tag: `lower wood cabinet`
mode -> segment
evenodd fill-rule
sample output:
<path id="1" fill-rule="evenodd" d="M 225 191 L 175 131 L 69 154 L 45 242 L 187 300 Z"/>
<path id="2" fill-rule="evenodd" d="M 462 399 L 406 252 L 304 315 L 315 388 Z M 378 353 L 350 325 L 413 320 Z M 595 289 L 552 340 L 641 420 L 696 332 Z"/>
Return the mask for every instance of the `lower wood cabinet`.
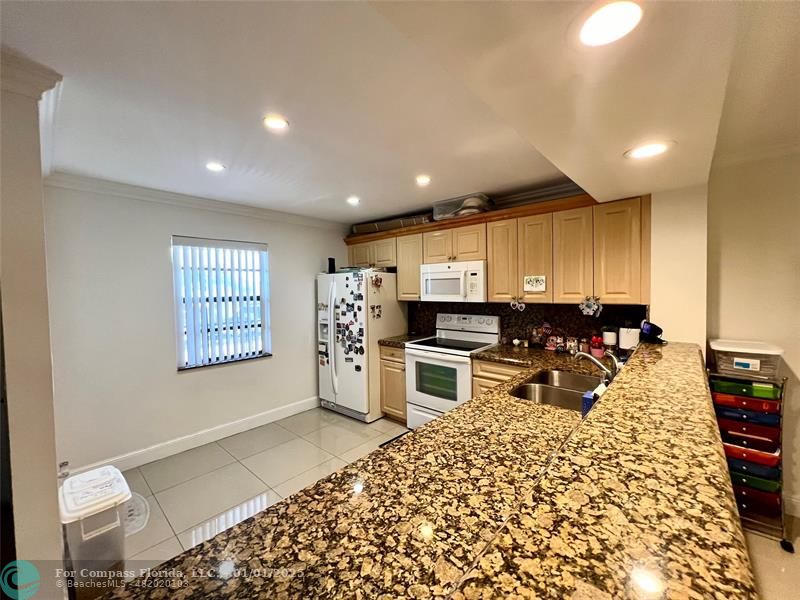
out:
<path id="1" fill-rule="evenodd" d="M 472 360 L 472 393 L 473 397 L 477 396 L 493 387 L 510 379 L 529 368 L 490 361 L 476 360 Z"/>
<path id="2" fill-rule="evenodd" d="M 380 347 L 380 400 L 382 412 L 387 416 L 406 425 L 406 396 L 404 350 L 386 347 Z"/>

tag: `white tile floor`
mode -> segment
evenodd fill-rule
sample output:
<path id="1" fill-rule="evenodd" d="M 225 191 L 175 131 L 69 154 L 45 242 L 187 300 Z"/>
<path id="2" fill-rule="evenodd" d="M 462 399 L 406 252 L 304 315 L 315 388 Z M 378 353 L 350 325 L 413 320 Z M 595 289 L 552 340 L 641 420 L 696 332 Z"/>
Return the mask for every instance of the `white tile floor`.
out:
<path id="1" fill-rule="evenodd" d="M 132 490 L 148 498 L 151 512 L 147 528 L 125 539 L 127 558 L 134 561 L 137 568 L 157 565 L 276 502 L 298 491 L 376 449 L 382 443 L 405 431 L 404 427 L 385 418 L 368 425 L 323 409 L 315 409 L 125 472 L 125 476 Z M 786 600 L 796 598 L 800 583 L 800 522 L 794 520 L 791 527 L 798 553 L 792 555 L 783 551 L 777 542 L 749 532 L 746 537 L 762 600 Z"/>
<path id="2" fill-rule="evenodd" d="M 137 569 L 158 564 L 170 558 L 280 500 L 298 491 L 376 449 L 382 443 L 406 431 L 404 427 L 386 418 L 367 424 L 318 408 L 124 472 L 132 490 L 147 498 L 150 508 L 150 518 L 144 530 L 126 538 L 126 557 Z"/>
<path id="3" fill-rule="evenodd" d="M 751 532 L 746 532 L 747 544 L 756 578 L 757 586 L 762 600 L 788 600 L 800 597 L 800 520 L 796 518 L 789 518 L 789 532 L 795 547 L 795 554 L 790 554 L 782 550 L 778 542 Z"/>

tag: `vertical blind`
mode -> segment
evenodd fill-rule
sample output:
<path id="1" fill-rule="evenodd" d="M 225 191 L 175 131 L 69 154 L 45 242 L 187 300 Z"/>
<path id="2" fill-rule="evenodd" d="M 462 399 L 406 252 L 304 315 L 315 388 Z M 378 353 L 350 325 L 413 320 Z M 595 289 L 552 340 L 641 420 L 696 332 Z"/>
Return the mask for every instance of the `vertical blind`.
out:
<path id="1" fill-rule="evenodd" d="M 267 245 L 261 244 L 172 236 L 172 254 L 178 369 L 183 369 L 235 361 L 267 355 L 271 353 L 271 337 L 269 313 L 269 278 Z"/>

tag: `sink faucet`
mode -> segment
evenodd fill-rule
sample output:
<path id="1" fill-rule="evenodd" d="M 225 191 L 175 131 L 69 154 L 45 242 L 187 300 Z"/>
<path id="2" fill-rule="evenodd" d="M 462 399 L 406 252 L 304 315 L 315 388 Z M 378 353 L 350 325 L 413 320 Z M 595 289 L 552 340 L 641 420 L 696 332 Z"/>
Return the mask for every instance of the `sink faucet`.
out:
<path id="1" fill-rule="evenodd" d="M 574 360 L 579 360 L 584 358 L 590 361 L 603 371 L 606 377 L 609 381 L 613 378 L 616 373 L 614 373 L 599 360 L 593 356 L 587 353 L 583 352 L 577 352 L 574 356 Z"/>
<path id="2" fill-rule="evenodd" d="M 604 356 L 611 358 L 612 362 L 612 378 L 616 376 L 619 372 L 623 365 L 623 364 L 611 350 L 605 350 Z"/>

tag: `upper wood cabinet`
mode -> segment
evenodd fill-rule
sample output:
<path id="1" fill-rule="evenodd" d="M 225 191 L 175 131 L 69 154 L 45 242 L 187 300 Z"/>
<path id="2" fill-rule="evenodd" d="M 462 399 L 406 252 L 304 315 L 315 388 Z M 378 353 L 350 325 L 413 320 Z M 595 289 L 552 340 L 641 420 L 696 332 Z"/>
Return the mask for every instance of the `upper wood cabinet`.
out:
<path id="1" fill-rule="evenodd" d="M 486 224 L 481 224 L 423 233 L 423 263 L 434 263 L 458 261 L 484 260 L 487 256 L 486 245 Z"/>
<path id="2" fill-rule="evenodd" d="M 396 238 L 397 271 L 397 300 L 412 301 L 420 299 L 420 266 L 423 260 L 423 243 L 422 234 L 415 234 Z"/>
<path id="3" fill-rule="evenodd" d="M 594 227 L 594 287 L 595 293 L 603 304 L 634 304 L 642 302 L 642 210 L 640 198 L 606 203 L 593 207 Z"/>
<path id="4" fill-rule="evenodd" d="M 356 244 L 349 247 L 349 266 L 364 267 L 371 267 L 371 243 L 362 243 L 360 244 Z"/>
<path id="5" fill-rule="evenodd" d="M 392 267 L 396 266 L 396 238 L 390 238 L 381 240 L 353 245 L 349 247 L 349 266 L 366 267 Z"/>
<path id="6" fill-rule="evenodd" d="M 553 213 L 553 301 L 557 303 L 579 303 L 588 295 L 593 295 L 593 248 L 592 207 L 587 207 Z"/>
<path id="7" fill-rule="evenodd" d="M 553 214 L 545 214 L 521 218 L 517 220 L 518 275 L 519 297 L 525 302 L 553 302 Z M 525 292 L 524 287 L 524 277 L 532 275 L 545 275 L 545 292 Z"/>
<path id="8" fill-rule="evenodd" d="M 487 279 L 487 298 L 489 302 L 509 302 L 519 295 L 521 285 L 518 279 L 518 219 L 513 219 L 487 223 L 487 248 L 488 252 Z"/>
<path id="9" fill-rule="evenodd" d="M 476 225 L 456 228 L 452 230 L 453 238 L 453 249 L 454 259 L 458 261 L 470 261 L 485 260 L 487 255 L 486 224 L 481 223 Z"/>

